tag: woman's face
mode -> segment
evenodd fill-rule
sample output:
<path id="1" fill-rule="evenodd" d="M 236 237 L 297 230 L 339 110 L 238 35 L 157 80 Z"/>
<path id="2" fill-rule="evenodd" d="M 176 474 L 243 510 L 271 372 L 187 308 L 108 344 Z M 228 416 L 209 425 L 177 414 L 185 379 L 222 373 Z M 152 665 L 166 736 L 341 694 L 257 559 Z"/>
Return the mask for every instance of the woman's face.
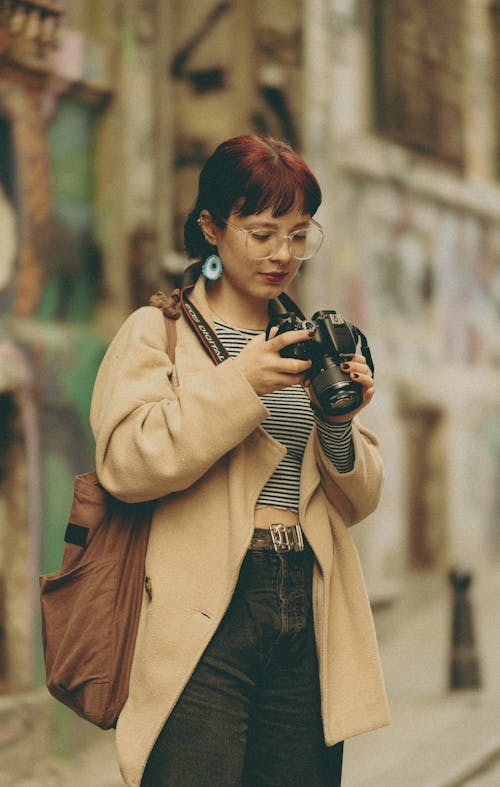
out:
<path id="1" fill-rule="evenodd" d="M 274 217 L 271 209 L 247 216 L 241 216 L 234 212 L 229 215 L 225 226 L 221 228 L 206 220 L 211 214 L 204 215 L 204 227 L 209 227 L 222 262 L 224 271 L 220 282 L 246 298 L 268 300 L 276 297 L 290 284 L 302 263 L 291 255 L 288 241 L 284 237 L 295 231 L 309 226 L 311 217 L 294 208 L 280 217 Z M 266 235 L 269 231 L 277 233 L 282 242 L 276 243 L 270 257 L 265 259 L 255 258 L 266 252 Z M 258 236 L 263 238 L 264 252 L 259 247 L 260 240 L 251 242 L 247 237 L 247 233 L 240 230 L 261 230 Z M 256 249 L 256 254 L 252 254 L 252 249 Z"/>

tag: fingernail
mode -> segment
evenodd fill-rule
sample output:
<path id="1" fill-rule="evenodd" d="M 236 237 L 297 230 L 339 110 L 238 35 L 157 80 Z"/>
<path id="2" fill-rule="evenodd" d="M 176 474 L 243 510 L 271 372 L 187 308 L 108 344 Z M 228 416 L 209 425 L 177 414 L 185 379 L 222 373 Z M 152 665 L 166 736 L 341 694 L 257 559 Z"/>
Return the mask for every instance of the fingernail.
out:
<path id="1" fill-rule="evenodd" d="M 352 377 L 356 379 L 358 379 L 360 375 L 357 373 L 352 373 Z"/>
<path id="2" fill-rule="evenodd" d="M 342 362 L 341 367 L 344 370 L 348 370 L 349 368 L 349 364 L 347 363 L 343 363 Z"/>
<path id="3" fill-rule="evenodd" d="M 315 330 L 310 330 L 308 334 L 310 337 L 314 337 L 315 335 Z"/>

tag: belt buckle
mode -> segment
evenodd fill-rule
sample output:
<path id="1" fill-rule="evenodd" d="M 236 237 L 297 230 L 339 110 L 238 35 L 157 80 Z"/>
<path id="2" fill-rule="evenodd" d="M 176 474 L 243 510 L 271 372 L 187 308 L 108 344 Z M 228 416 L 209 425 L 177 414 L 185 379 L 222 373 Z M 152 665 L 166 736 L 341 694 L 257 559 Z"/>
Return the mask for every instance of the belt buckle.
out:
<path id="1" fill-rule="evenodd" d="M 303 551 L 304 547 L 302 531 L 299 523 L 291 526 L 286 526 L 281 523 L 270 524 L 269 528 L 274 549 L 276 553 L 280 554 L 292 551 Z"/>

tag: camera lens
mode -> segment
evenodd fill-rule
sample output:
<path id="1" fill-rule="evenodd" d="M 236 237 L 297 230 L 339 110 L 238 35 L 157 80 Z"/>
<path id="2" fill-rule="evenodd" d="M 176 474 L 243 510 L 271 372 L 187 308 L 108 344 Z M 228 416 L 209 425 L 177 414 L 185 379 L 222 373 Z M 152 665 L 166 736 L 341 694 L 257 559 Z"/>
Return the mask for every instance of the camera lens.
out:
<path id="1" fill-rule="evenodd" d="M 330 367 L 316 376 L 312 381 L 313 388 L 323 409 L 328 413 L 332 415 L 342 415 L 356 409 L 362 402 L 362 386 L 358 383 L 352 381 L 336 367 Z"/>
<path id="2" fill-rule="evenodd" d="M 359 393 L 351 390 L 339 390 L 326 393 L 330 394 L 326 398 L 326 410 L 332 414 L 343 414 L 357 408 L 361 402 L 361 399 Z"/>

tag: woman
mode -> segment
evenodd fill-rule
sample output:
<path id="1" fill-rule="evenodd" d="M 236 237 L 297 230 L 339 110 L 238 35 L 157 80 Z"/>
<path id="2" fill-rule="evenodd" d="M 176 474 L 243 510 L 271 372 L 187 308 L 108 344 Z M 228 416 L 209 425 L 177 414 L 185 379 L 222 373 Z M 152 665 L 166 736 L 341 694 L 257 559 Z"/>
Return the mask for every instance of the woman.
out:
<path id="1" fill-rule="evenodd" d="M 282 349 L 312 337 L 307 329 L 264 336 L 271 316 L 285 309 L 278 299 L 303 263 L 319 250 L 323 232 L 313 218 L 322 198 L 317 181 L 303 160 L 283 142 L 260 136 L 242 136 L 221 143 L 201 171 L 198 198 L 184 229 L 187 253 L 204 264 L 176 325 L 175 366 L 166 354 L 166 327 L 160 310 L 146 306 L 130 316 L 110 346 L 95 385 L 91 418 L 97 446 L 97 472 L 102 483 L 114 496 L 129 502 L 157 499 L 145 566 L 149 584 L 144 600 L 131 677 L 129 697 L 117 725 L 117 743 L 122 774 L 128 786 L 214 787 L 307 784 L 317 787 L 340 785 L 343 739 L 389 722 L 370 611 L 357 556 L 347 528 L 368 515 L 377 505 L 383 476 L 376 438 L 353 418 L 357 411 L 334 417 L 322 412 L 316 400 L 310 408 L 306 376 L 311 361 L 281 356 Z M 355 355 L 345 365 L 345 371 L 362 386 L 362 410 L 374 396 L 373 380 L 363 356 Z"/>

